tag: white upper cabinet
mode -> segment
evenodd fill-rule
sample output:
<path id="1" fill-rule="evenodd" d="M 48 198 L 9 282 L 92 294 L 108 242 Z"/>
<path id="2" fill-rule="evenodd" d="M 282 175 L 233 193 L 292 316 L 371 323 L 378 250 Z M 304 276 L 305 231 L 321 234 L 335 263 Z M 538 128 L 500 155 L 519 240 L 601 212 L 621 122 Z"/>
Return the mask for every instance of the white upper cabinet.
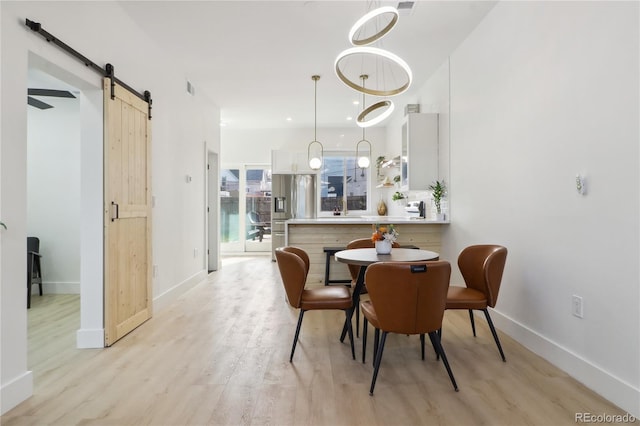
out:
<path id="1" fill-rule="evenodd" d="M 438 179 L 438 140 L 439 136 L 438 127 L 438 113 L 408 113 L 402 126 L 401 180 L 402 190 L 426 190 L 431 183 Z"/>
<path id="2" fill-rule="evenodd" d="M 290 151 L 280 150 L 272 150 L 272 157 L 271 166 L 272 174 L 292 174 L 295 167 L 295 157 L 294 152 Z"/>
<path id="3" fill-rule="evenodd" d="M 272 150 L 272 160 L 271 165 L 273 174 L 314 174 L 318 172 L 311 169 L 308 163 L 308 155 L 307 151 L 302 152 L 283 150 Z"/>

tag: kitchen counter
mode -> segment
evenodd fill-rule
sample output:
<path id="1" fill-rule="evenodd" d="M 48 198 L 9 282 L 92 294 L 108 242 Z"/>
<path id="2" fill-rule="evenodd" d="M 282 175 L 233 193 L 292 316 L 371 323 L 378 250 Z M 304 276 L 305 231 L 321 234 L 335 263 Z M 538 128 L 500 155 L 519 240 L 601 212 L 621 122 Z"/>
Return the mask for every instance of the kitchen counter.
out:
<path id="1" fill-rule="evenodd" d="M 395 228 L 399 234 L 398 243 L 405 245 L 413 245 L 426 250 L 441 252 L 441 237 L 443 226 L 448 226 L 449 221 L 440 221 L 411 218 L 407 216 L 355 216 L 345 216 L 325 217 L 310 219 L 290 219 L 285 222 L 285 245 L 297 246 L 303 249 L 310 255 L 310 269 L 307 278 L 307 284 L 319 284 L 324 283 L 325 266 L 326 256 L 324 252 L 324 247 L 346 247 L 350 241 L 360 238 L 370 238 L 372 233 L 372 224 L 379 223 L 394 224 Z M 350 279 L 346 265 L 332 261 L 331 268 L 331 279 Z"/>
<path id="2" fill-rule="evenodd" d="M 357 216 L 346 216 L 324 217 L 309 219 L 291 219 L 287 220 L 286 224 L 294 225 L 297 224 L 305 224 L 314 225 L 312 224 L 327 225 L 354 224 L 373 224 L 377 223 L 410 224 L 422 225 L 429 224 L 449 224 L 448 220 L 441 221 L 424 219 L 415 217 L 401 216 Z"/>

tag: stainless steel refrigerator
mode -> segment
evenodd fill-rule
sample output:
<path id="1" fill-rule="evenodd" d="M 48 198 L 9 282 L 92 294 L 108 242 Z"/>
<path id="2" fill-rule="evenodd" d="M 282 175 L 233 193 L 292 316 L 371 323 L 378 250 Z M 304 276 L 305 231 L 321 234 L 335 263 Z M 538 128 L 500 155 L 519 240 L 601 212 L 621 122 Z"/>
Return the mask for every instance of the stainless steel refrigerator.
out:
<path id="1" fill-rule="evenodd" d="M 284 224 L 286 220 L 294 218 L 316 218 L 316 175 L 310 174 L 273 174 L 272 179 L 272 260 L 275 260 L 275 248 L 280 247 L 285 245 L 285 228 Z"/>

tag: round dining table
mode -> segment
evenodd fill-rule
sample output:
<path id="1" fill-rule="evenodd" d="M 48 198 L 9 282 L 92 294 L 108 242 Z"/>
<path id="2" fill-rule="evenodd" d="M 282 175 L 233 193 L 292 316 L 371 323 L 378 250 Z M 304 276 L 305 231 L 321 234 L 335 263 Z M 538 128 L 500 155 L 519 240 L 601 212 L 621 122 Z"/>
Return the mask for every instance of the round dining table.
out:
<path id="1" fill-rule="evenodd" d="M 361 292 L 364 286 L 364 279 L 367 267 L 371 264 L 378 262 L 409 262 L 439 260 L 439 253 L 427 250 L 404 248 L 393 248 L 390 254 L 378 254 L 375 248 L 358 248 L 339 251 L 334 254 L 335 259 L 342 263 L 350 264 L 360 266 L 358 277 L 352 295 L 353 305 L 352 316 L 355 309 L 359 309 L 359 301 Z M 347 332 L 347 323 L 346 319 L 340 339 L 343 342 Z"/>

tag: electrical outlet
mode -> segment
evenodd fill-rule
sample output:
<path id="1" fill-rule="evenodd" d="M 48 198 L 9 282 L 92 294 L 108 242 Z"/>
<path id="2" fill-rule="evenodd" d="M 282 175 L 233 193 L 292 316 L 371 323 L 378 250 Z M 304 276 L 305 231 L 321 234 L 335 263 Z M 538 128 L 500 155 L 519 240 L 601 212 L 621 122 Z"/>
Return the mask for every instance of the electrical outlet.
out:
<path id="1" fill-rule="evenodd" d="M 582 297 L 573 294 L 572 299 L 572 314 L 577 317 L 579 318 L 583 318 L 583 301 Z"/>

